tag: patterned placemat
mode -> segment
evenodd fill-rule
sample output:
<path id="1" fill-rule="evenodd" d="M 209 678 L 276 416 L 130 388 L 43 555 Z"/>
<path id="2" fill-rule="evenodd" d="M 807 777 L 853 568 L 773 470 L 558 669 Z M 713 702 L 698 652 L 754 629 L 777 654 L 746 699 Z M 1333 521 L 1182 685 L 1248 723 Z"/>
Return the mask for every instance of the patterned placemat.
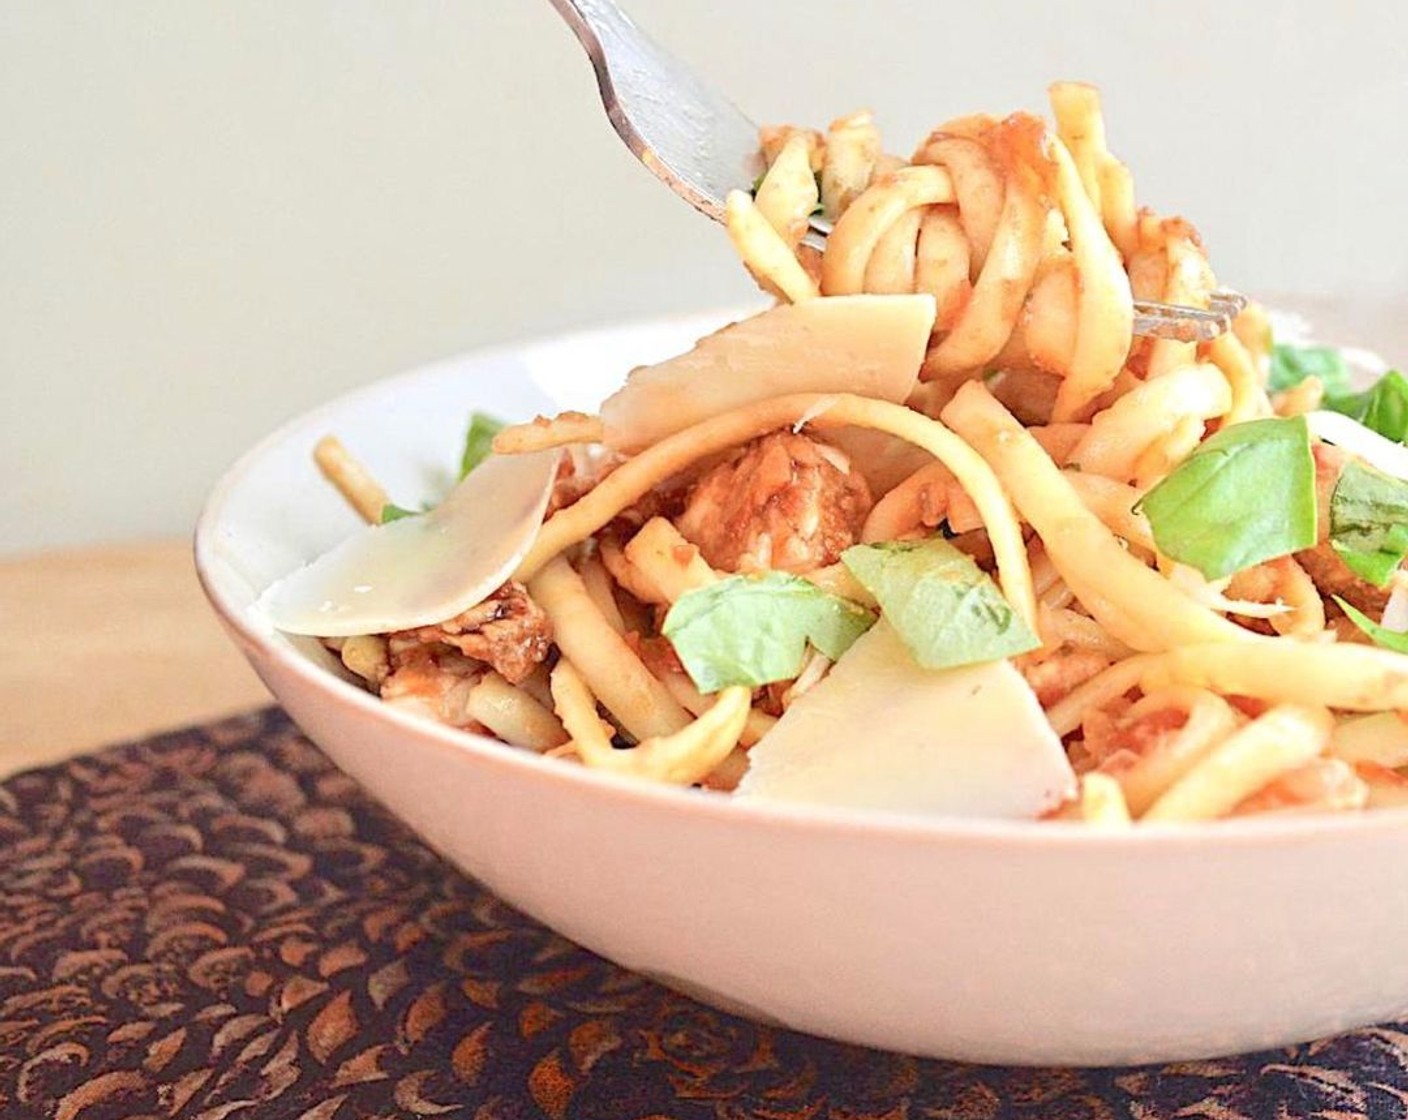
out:
<path id="1" fill-rule="evenodd" d="M 715 1012 L 603 961 L 518 914 L 431 854 L 303 738 L 280 711 L 271 710 L 130 745 L 8 780 L 0 795 L 0 1116 L 95 1120 L 147 1118 L 346 1120 L 353 1117 L 553 1118 L 557 1120 L 814 1120 L 1198 1118 L 1408 1117 L 1408 1024 L 1367 1030 L 1309 1046 L 1220 1061 L 1128 1070 L 1009 1070 L 913 1059 L 809 1038 Z"/>

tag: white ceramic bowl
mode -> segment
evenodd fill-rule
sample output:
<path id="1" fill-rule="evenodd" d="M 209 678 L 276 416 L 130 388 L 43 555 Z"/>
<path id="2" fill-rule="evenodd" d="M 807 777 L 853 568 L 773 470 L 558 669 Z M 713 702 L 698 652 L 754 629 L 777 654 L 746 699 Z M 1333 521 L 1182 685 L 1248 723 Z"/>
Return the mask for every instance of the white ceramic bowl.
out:
<path id="1" fill-rule="evenodd" d="M 1145 828 L 1123 835 L 1050 824 L 934 820 L 735 803 L 722 795 L 637 784 L 401 715 L 350 683 L 314 644 L 266 632 L 248 612 L 264 585 L 331 546 L 356 522 L 310 464 L 316 438 L 336 431 L 406 503 L 439 491 L 472 408 L 516 418 L 560 407 L 592 408 L 631 365 L 679 351 L 721 318 L 705 316 L 599 331 L 471 355 L 356 391 L 283 428 L 240 460 L 215 489 L 197 529 L 197 566 L 214 607 L 263 680 L 311 738 L 439 852 L 527 913 L 595 952 L 723 1008 L 816 1034 L 923 1055 L 1015 1064 L 1119 1064 L 1209 1056 L 1306 1040 L 1408 1013 L 1408 816 L 1400 812 Z"/>

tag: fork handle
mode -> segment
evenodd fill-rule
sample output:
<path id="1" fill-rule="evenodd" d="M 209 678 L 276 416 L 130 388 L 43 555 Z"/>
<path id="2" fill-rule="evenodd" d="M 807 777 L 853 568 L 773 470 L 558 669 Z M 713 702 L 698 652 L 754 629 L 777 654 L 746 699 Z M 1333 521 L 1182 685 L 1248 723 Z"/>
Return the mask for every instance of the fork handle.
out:
<path id="1" fill-rule="evenodd" d="M 586 53 L 595 74 L 600 96 L 611 124 L 627 147 L 643 162 L 650 148 L 620 106 L 608 64 L 608 57 L 618 64 L 637 65 L 643 79 L 649 80 L 652 68 L 647 60 L 641 58 L 641 47 L 644 37 L 625 12 L 611 0 L 548 0 L 571 29 Z"/>
<path id="2" fill-rule="evenodd" d="M 648 169 L 694 207 L 715 220 L 723 220 L 723 199 L 727 189 L 747 181 L 746 169 L 740 165 L 736 181 L 718 183 L 716 171 L 709 163 L 715 150 L 731 151 L 738 146 L 736 137 L 715 133 L 725 109 L 740 123 L 750 142 L 757 129 L 730 104 L 715 104 L 719 96 L 650 39 L 613 0 L 549 0 L 583 46 L 595 73 L 599 94 L 610 123 L 626 146 Z"/>
<path id="3" fill-rule="evenodd" d="M 703 214 L 720 223 L 725 220 L 725 199 L 730 189 L 743 188 L 765 170 L 757 142 L 757 126 L 677 59 L 657 46 L 614 0 L 548 0 L 576 35 L 592 65 L 603 105 L 614 130 L 636 157 L 656 176 Z M 831 231 L 830 223 L 815 215 L 810 221 L 805 243 L 820 249 Z M 721 153 L 733 158 L 722 167 L 717 160 Z"/>
<path id="4" fill-rule="evenodd" d="M 603 29 L 610 29 L 623 23 L 630 25 L 629 19 L 622 10 L 609 0 L 549 0 L 552 5 L 574 30 L 585 46 L 587 42 L 586 35 L 598 37 Z"/>
<path id="5" fill-rule="evenodd" d="M 588 55 L 609 111 L 612 103 L 608 96 L 611 86 L 607 68 L 608 55 L 615 58 L 627 57 L 638 52 L 637 43 L 641 35 L 627 14 L 611 0 L 549 0 L 553 7 L 570 27 Z"/>

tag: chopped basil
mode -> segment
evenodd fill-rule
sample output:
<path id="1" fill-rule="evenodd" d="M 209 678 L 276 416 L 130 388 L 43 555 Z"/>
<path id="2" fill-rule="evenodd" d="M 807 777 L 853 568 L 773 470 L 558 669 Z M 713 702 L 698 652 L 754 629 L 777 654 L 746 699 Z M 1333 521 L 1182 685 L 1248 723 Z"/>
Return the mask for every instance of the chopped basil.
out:
<path id="1" fill-rule="evenodd" d="M 1278 344 L 1272 347 L 1268 385 L 1270 391 L 1277 392 L 1292 388 L 1311 375 L 1318 378 L 1324 387 L 1327 397 L 1351 392 L 1352 388 L 1348 367 L 1337 349 L 1326 347 L 1306 347 Z"/>
<path id="2" fill-rule="evenodd" d="M 417 515 L 423 511 L 412 510 L 401 507 L 393 503 L 388 503 L 383 506 L 380 517 L 380 523 L 384 524 Z"/>
<path id="3" fill-rule="evenodd" d="M 483 413 L 475 412 L 471 416 L 462 452 L 459 477 L 462 479 L 489 456 L 492 450 L 493 437 L 505 427 L 504 422 Z"/>
<path id="4" fill-rule="evenodd" d="M 1408 377 L 1396 369 L 1386 372 L 1367 390 L 1354 392 L 1351 374 L 1339 350 L 1328 347 L 1303 347 L 1277 345 L 1272 348 L 1268 386 L 1270 391 L 1275 392 L 1291 388 L 1310 376 L 1318 377 L 1324 387 L 1323 407 L 1349 416 L 1382 435 L 1397 442 L 1408 442 Z"/>
<path id="5" fill-rule="evenodd" d="M 938 537 L 916 542 L 894 542 L 850 547 L 842 555 L 842 562 L 879 603 L 882 614 L 923 668 L 937 669 L 1001 659 L 1039 647 L 1041 641 L 1020 618 L 991 579 L 965 553 Z"/>
<path id="6" fill-rule="evenodd" d="M 1316 535 L 1315 471 L 1304 417 L 1250 421 L 1226 427 L 1207 440 L 1135 506 L 1148 517 L 1157 547 L 1165 556 L 1198 569 L 1207 579 L 1219 579 L 1266 560 L 1315 545 Z"/>
<path id="7" fill-rule="evenodd" d="M 1351 458 L 1347 461 L 1332 495 L 1330 513 L 1330 542 L 1348 567 L 1361 577 L 1378 586 L 1384 586 L 1408 553 L 1408 483 Z"/>
<path id="8" fill-rule="evenodd" d="M 1338 596 L 1334 596 L 1335 601 L 1354 624 L 1378 645 L 1396 652 L 1408 654 L 1408 632 L 1395 631 L 1376 623 L 1366 615 Z"/>
<path id="9" fill-rule="evenodd" d="M 828 657 L 837 658 L 876 621 L 872 614 L 856 603 L 824 591 L 798 576 L 772 571 L 760 576 L 732 576 L 682 595 L 667 613 L 662 629 L 699 691 L 709 693 L 737 684 L 752 687 L 795 677 L 800 672 L 809 642 Z"/>
<path id="10" fill-rule="evenodd" d="M 1365 392 L 1327 396 L 1323 407 L 1347 415 L 1387 438 L 1400 443 L 1408 442 L 1408 379 L 1399 370 L 1390 370 L 1384 374 Z"/>

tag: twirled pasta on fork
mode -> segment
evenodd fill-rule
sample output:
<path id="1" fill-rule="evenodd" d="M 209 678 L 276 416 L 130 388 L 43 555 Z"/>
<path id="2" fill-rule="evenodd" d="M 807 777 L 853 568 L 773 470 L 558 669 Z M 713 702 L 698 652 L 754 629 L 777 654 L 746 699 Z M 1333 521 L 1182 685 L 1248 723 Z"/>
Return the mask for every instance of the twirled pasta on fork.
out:
<path id="1" fill-rule="evenodd" d="M 766 130 L 761 142 L 768 167 L 754 194 L 736 190 L 728 199 L 727 229 L 744 262 L 766 288 L 793 302 L 826 294 L 928 292 L 939 308 L 920 378 L 936 384 L 925 399 L 942 401 L 963 381 L 999 369 L 1011 383 L 1009 393 L 1056 422 L 1087 419 L 1111 392 L 1192 362 L 1195 345 L 1168 339 L 1133 340 L 1134 299 L 1204 307 L 1217 286 L 1196 232 L 1186 221 L 1136 209 L 1131 174 L 1108 150 L 1097 92 L 1086 84 L 1060 83 L 1050 90 L 1056 131 L 1031 114 L 963 117 L 933 130 L 907 163 L 882 153 L 879 131 L 868 112 L 840 118 L 825 133 L 788 127 Z M 1234 333 L 1209 346 L 1207 357 L 1223 371 L 1232 401 L 1222 413 L 1234 421 L 1255 417 L 1263 406 L 1251 356 Z M 821 250 L 802 243 L 817 207 L 834 228 Z"/>

